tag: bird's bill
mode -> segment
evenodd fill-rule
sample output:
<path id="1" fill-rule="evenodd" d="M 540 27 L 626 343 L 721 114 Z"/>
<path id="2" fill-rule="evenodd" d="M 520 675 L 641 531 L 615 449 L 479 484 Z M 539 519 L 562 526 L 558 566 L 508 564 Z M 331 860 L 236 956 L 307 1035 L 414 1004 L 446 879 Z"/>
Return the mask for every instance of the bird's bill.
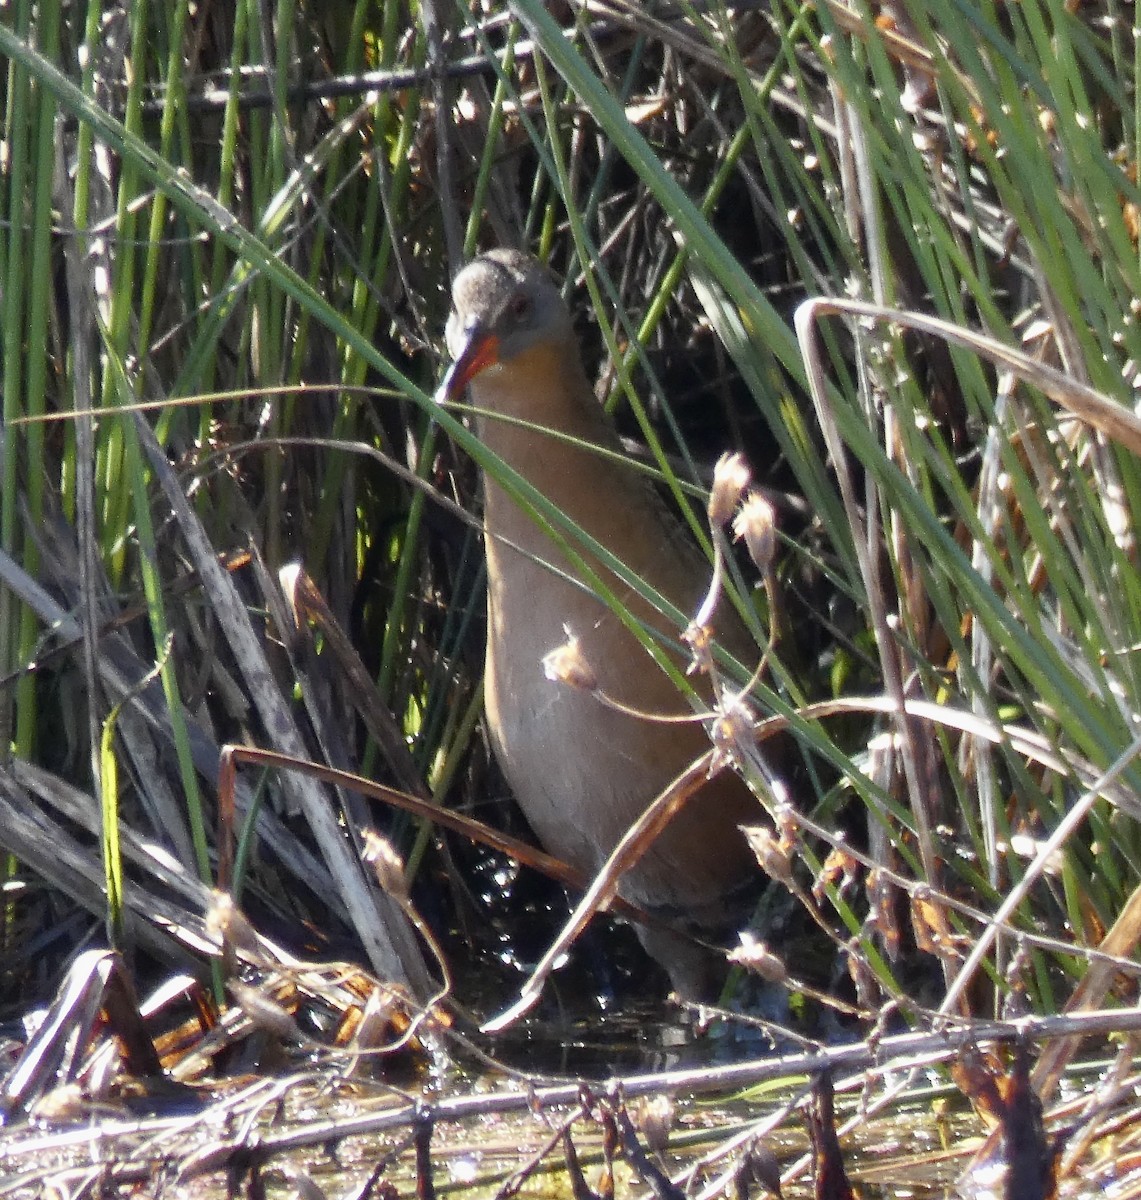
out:
<path id="1" fill-rule="evenodd" d="M 470 382 L 484 370 L 499 362 L 499 339 L 495 334 L 481 330 L 472 330 L 461 352 L 449 368 L 437 393 L 438 398 L 449 401 L 459 400 Z"/>

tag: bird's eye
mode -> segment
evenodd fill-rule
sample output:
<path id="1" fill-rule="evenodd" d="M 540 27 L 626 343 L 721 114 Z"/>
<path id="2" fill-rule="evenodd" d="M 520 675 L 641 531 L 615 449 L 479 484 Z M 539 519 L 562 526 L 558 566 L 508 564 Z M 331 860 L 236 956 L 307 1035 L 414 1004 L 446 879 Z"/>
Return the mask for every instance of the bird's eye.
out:
<path id="1" fill-rule="evenodd" d="M 529 296 L 523 292 L 519 292 L 514 295 L 510 303 L 510 312 L 513 318 L 517 320 L 522 320 L 528 317 L 530 313 L 531 305 Z"/>

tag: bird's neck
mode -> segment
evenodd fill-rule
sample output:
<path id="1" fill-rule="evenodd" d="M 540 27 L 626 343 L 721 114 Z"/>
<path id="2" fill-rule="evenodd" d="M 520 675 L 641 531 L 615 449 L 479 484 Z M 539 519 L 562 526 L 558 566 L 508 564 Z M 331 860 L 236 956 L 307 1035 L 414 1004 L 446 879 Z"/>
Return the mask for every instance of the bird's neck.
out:
<path id="1" fill-rule="evenodd" d="M 503 369 L 480 376 L 472 390 L 472 401 L 482 409 L 493 396 L 495 413 L 528 421 L 526 425 L 488 415 L 479 418 L 480 439 L 577 526 L 634 570 L 662 588 L 661 564 L 677 558 L 676 525 L 639 472 L 613 457 L 621 445 L 588 383 L 575 347 L 572 353 L 540 360 L 519 355 Z M 492 603 L 506 612 L 509 585 L 519 605 L 549 604 L 557 611 L 559 621 L 572 619 L 575 599 L 542 568 L 525 565 L 531 557 L 568 567 L 538 524 L 489 476 L 485 476 L 484 515 Z M 688 607 L 691 597 L 675 586 L 675 600 Z"/>
<path id="2" fill-rule="evenodd" d="M 533 428 L 521 428 L 520 423 L 597 443 L 610 443 L 613 439 L 609 424 L 584 372 L 576 345 L 559 342 L 535 347 L 516 356 L 508 363 L 488 370 L 473 382 L 472 398 L 479 410 L 478 429 L 482 441 L 514 465 L 513 459 L 520 447 L 527 449 L 536 435 Z"/>
<path id="3" fill-rule="evenodd" d="M 475 381 L 471 397 L 479 410 L 478 430 L 481 441 L 576 522 L 595 525 L 596 509 L 601 500 L 612 506 L 625 485 L 638 486 L 634 474 L 590 448 L 600 446 L 616 452 L 619 442 L 593 393 L 579 359 L 577 347 L 545 346 L 519 355 L 504 367 L 489 371 Z M 486 481 L 485 514 L 488 526 L 502 533 L 519 533 L 532 524 L 492 480 Z"/>

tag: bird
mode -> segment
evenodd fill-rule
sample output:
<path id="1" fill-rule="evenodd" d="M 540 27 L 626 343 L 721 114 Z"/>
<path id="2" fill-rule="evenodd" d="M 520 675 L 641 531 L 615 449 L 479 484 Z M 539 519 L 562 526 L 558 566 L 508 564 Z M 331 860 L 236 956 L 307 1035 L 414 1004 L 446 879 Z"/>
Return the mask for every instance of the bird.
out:
<path id="1" fill-rule="evenodd" d="M 673 714 L 690 711 L 676 684 L 610 608 L 583 584 L 573 563 L 492 477 L 484 476 L 483 519 L 487 572 L 485 718 L 495 756 L 525 818 L 545 849 L 588 875 L 594 875 L 626 831 L 664 787 L 710 747 L 708 731 L 701 723 L 666 724 L 616 711 L 588 692 L 549 681 L 540 662 L 571 633 L 606 695 L 642 713 Z M 684 613 L 694 614 L 708 587 L 710 563 L 645 477 L 622 462 L 618 437 L 588 379 L 569 310 L 548 268 L 526 252 L 503 248 L 487 251 L 467 264 L 454 279 L 445 339 L 453 361 L 437 395 L 456 401 L 468 390 L 478 438 L 581 528 Z M 758 878 L 757 863 L 739 827 L 758 821 L 758 803 L 736 772 L 727 769 L 709 780 L 620 881 L 619 895 L 650 913 L 692 929 L 726 932 L 739 914 L 738 895 Z M 639 926 L 638 935 L 649 955 L 666 968 L 673 991 L 690 1000 L 711 999 L 725 966 L 688 938 L 661 927 Z M 689 659 L 678 646 L 679 630 L 598 560 L 585 551 L 582 557 L 639 621 L 672 646 L 672 660 L 683 670 Z M 730 605 L 722 603 L 717 614 L 717 640 L 744 662 L 757 655 L 756 642 Z"/>

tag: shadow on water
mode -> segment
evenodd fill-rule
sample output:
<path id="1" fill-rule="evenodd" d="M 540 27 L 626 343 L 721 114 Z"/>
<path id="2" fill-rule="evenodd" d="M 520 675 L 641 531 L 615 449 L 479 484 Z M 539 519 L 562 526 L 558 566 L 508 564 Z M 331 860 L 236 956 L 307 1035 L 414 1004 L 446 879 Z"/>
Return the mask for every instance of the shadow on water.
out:
<path id="1" fill-rule="evenodd" d="M 548 982 L 538 1007 L 493 1038 L 481 1039 L 488 1052 L 509 1068 L 528 1074 L 597 1080 L 758 1058 L 774 1053 L 779 1044 L 766 1032 L 749 1025 L 707 1016 L 671 996 L 667 975 L 644 953 L 631 927 L 604 918 L 592 924 Z M 533 963 L 516 953 L 517 942 L 505 943 L 496 963 L 473 964 L 457 984 L 457 994 L 483 1021 L 514 1003 Z M 745 1010 L 755 1014 L 761 1007 L 783 1024 L 788 1025 L 787 996 L 766 994 L 762 1005 L 755 990 Z"/>

